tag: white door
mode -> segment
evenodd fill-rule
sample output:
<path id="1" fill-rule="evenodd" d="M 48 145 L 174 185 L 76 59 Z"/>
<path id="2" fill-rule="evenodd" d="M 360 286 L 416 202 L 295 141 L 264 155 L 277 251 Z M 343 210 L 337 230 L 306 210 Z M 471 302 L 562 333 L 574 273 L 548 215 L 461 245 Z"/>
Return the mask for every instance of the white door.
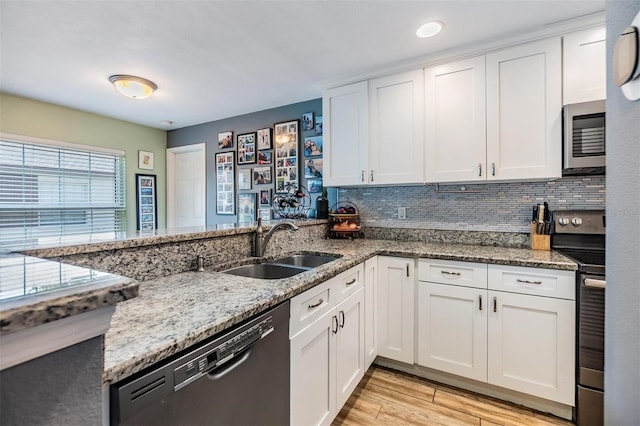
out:
<path id="1" fill-rule="evenodd" d="M 413 259 L 379 256 L 378 261 L 379 274 L 378 279 L 378 355 L 410 364 L 414 364 L 414 302 L 415 298 L 414 273 L 415 262 Z"/>
<path id="2" fill-rule="evenodd" d="M 563 104 L 586 102 L 606 98 L 606 28 L 602 26 L 571 33 L 563 37 Z"/>
<path id="3" fill-rule="evenodd" d="M 424 179 L 424 82 L 423 71 L 419 69 L 374 79 L 369 82 L 370 141 L 369 146 L 369 182 L 375 184 L 395 184 L 422 183 Z"/>
<path id="4" fill-rule="evenodd" d="M 365 369 L 369 368 L 375 359 L 378 353 L 377 349 L 378 345 L 377 340 L 377 310 L 378 298 L 377 293 L 378 289 L 377 286 L 378 278 L 377 257 L 373 257 L 365 262 L 364 277 L 365 301 L 364 307 L 365 311 Z"/>
<path id="5" fill-rule="evenodd" d="M 489 291 L 490 307 L 488 314 L 488 383 L 569 405 L 574 405 L 575 375 L 575 301 L 503 292 Z"/>
<path id="6" fill-rule="evenodd" d="M 488 170 L 487 179 L 492 180 L 542 178 L 561 177 L 562 122 L 561 117 L 562 104 L 561 69 L 561 42 L 558 37 L 525 44 L 486 55 L 487 105 L 487 162 Z"/>
<path id="7" fill-rule="evenodd" d="M 486 180 L 486 115 L 485 92 L 485 57 L 483 56 L 425 69 L 425 109 L 426 113 L 425 130 L 425 182 L 445 182 Z"/>
<path id="8" fill-rule="evenodd" d="M 195 226 L 206 226 L 206 168 L 205 143 L 167 149 L 167 222 L 169 228 Z"/>
<path id="9" fill-rule="evenodd" d="M 338 413 L 365 374 L 364 359 L 364 289 L 362 288 L 339 304 L 336 310 L 338 319 L 339 327 L 336 337 L 336 372 L 337 398 L 336 411 Z"/>
<path id="10" fill-rule="evenodd" d="M 487 378 L 487 291 L 482 289 L 422 282 L 418 282 L 418 364 L 431 368 L 484 382 Z"/>

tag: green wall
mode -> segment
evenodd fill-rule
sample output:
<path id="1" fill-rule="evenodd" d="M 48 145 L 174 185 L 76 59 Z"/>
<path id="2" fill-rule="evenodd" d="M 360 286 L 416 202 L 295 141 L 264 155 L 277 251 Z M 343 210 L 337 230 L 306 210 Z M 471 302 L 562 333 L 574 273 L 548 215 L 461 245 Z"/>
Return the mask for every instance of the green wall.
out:
<path id="1" fill-rule="evenodd" d="M 158 213 L 158 228 L 166 228 L 166 131 L 152 128 L 69 108 L 2 93 L 0 93 L 0 131 L 6 133 L 72 143 L 123 150 L 126 156 L 127 184 L 127 229 L 130 233 L 136 229 L 135 173 L 139 173 L 157 175 Z M 138 169 L 138 150 L 150 151 L 154 153 L 154 171 Z"/>

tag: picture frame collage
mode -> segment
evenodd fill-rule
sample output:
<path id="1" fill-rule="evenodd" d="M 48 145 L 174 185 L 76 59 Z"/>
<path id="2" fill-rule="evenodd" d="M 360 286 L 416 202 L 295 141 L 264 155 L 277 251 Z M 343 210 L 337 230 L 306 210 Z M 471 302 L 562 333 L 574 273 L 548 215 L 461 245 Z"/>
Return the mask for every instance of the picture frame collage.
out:
<path id="1" fill-rule="evenodd" d="M 158 228 L 157 213 L 157 200 L 156 175 L 136 174 L 136 182 L 137 226 L 137 230 L 144 232 L 153 231 Z"/>
<path id="2" fill-rule="evenodd" d="M 312 196 L 321 194 L 323 190 L 323 182 L 322 178 L 323 164 L 322 154 L 323 150 L 322 136 L 323 132 L 322 126 L 323 120 L 323 116 L 316 116 L 311 112 L 303 114 L 303 132 L 304 130 L 303 145 L 304 177 L 306 181 L 305 185 L 307 189 Z"/>

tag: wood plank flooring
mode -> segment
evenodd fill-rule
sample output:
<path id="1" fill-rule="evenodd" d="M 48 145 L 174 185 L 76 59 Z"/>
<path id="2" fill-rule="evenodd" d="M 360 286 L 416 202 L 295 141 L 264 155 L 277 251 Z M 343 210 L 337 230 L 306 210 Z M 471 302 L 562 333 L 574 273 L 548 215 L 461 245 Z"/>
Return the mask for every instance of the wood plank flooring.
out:
<path id="1" fill-rule="evenodd" d="M 347 425 L 444 425 L 448 426 L 459 425 L 492 426 L 498 425 L 509 426 L 572 426 L 572 422 L 550 415 L 536 412 L 533 410 L 474 393 L 436 383 L 420 378 L 374 365 L 369 370 L 334 421 L 332 426 Z"/>

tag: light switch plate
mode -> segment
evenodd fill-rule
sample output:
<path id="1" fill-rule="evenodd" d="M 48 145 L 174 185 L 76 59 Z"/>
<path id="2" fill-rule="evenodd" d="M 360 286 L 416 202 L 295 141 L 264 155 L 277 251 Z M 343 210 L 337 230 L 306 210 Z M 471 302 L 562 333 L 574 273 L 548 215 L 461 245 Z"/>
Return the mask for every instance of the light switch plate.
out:
<path id="1" fill-rule="evenodd" d="M 404 220 L 405 218 L 406 220 L 406 207 L 398 207 L 397 209 L 397 213 L 398 219 Z"/>

